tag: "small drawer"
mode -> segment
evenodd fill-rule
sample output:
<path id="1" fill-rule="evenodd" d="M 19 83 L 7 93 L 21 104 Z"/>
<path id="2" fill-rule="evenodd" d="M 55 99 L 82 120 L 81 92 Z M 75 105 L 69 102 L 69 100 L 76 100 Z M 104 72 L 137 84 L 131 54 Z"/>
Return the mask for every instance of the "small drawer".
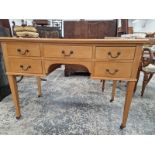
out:
<path id="1" fill-rule="evenodd" d="M 135 47 L 96 47 L 96 54 L 95 58 L 98 59 L 114 59 L 112 60 L 117 59 L 130 60 L 134 59 L 135 51 Z"/>
<path id="2" fill-rule="evenodd" d="M 106 63 L 108 62 L 95 62 L 94 75 L 94 76 L 99 77 L 106 77 L 121 78 L 129 78 L 131 74 L 132 68 L 132 63 L 125 63 L 117 62 L 119 63 L 112 62 L 108 63 L 110 62 Z"/>
<path id="3" fill-rule="evenodd" d="M 84 58 L 88 59 L 92 58 L 92 47 L 90 46 L 66 46 L 50 45 L 44 45 L 44 55 L 45 57 L 60 58 Z"/>
<path id="4" fill-rule="evenodd" d="M 10 58 L 9 61 L 9 72 L 20 73 L 31 73 L 35 74 L 33 73 L 41 74 L 42 72 L 42 64 L 41 60 L 34 60 L 30 59 L 32 60 L 26 59 Z"/>
<path id="5" fill-rule="evenodd" d="M 8 43 L 7 46 L 7 50 L 8 56 L 18 56 L 31 57 L 29 56 L 35 57 L 39 57 L 40 55 L 40 51 L 39 44 L 35 43 Z"/>

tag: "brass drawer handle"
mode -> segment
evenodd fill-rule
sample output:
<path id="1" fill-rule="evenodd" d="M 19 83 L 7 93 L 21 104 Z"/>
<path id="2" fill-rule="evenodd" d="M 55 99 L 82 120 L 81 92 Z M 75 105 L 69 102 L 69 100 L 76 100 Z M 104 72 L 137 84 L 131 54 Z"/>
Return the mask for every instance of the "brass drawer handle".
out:
<path id="1" fill-rule="evenodd" d="M 30 52 L 29 51 L 27 48 L 25 51 L 20 50 L 22 49 L 18 49 L 16 50 L 20 53 L 18 54 L 25 55 Z"/>
<path id="2" fill-rule="evenodd" d="M 114 70 L 114 72 L 110 72 L 110 70 L 108 69 L 106 69 L 106 73 L 107 72 L 112 75 L 116 74 L 119 70 L 117 69 Z"/>
<path id="3" fill-rule="evenodd" d="M 121 52 L 117 52 L 116 56 L 113 56 L 111 52 L 108 52 L 108 55 L 112 57 L 110 58 L 115 58 L 120 57 L 118 56 L 122 53 Z"/>
<path id="4" fill-rule="evenodd" d="M 62 54 L 65 56 L 71 56 L 74 52 L 71 50 L 69 54 L 66 54 L 64 50 L 62 50 Z"/>
<path id="5" fill-rule="evenodd" d="M 29 65 L 20 65 L 20 68 L 25 71 L 26 71 L 32 67 Z"/>

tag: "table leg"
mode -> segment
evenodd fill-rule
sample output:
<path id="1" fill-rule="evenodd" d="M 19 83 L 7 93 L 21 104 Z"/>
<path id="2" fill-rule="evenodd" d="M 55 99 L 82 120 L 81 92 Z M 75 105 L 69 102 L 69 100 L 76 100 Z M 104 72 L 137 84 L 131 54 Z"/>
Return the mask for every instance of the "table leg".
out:
<path id="1" fill-rule="evenodd" d="M 15 107 L 16 113 L 16 117 L 18 120 L 21 116 L 20 109 L 19 100 L 18 89 L 16 80 L 16 76 L 12 75 L 8 75 L 8 79 L 10 86 L 11 91 L 13 100 Z"/>
<path id="2" fill-rule="evenodd" d="M 128 114 L 130 107 L 132 99 L 132 98 L 134 91 L 135 83 L 137 82 L 133 81 L 129 81 L 127 85 L 127 88 L 126 95 L 124 108 L 123 115 L 122 123 L 120 127 L 122 129 L 126 127 L 127 117 L 128 119 Z"/>
<path id="3" fill-rule="evenodd" d="M 37 81 L 38 89 L 38 97 L 41 97 L 42 93 L 41 92 L 41 78 L 39 77 L 37 77 Z"/>

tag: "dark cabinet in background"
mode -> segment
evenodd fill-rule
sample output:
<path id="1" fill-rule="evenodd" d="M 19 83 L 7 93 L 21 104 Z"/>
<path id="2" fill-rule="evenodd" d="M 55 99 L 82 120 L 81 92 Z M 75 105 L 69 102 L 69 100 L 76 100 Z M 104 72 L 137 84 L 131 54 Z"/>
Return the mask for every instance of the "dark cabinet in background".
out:
<path id="1" fill-rule="evenodd" d="M 2 50 L 0 46 L 0 101 L 5 97 L 10 94 L 10 89 L 7 78 L 5 71 L 4 63 L 2 54 Z M 5 19 L 1 19 L 0 22 L 0 37 L 6 37 L 11 35 L 11 33 L 9 25 L 9 20 Z"/>
<path id="2" fill-rule="evenodd" d="M 101 39 L 105 37 L 113 37 L 117 35 L 117 20 L 112 20 L 94 21 L 89 21 L 82 20 L 78 21 L 64 21 L 64 38 L 88 38 Z"/>
<path id="3" fill-rule="evenodd" d="M 117 36 L 117 20 L 98 20 L 90 21 L 84 20 L 80 20 L 78 21 L 64 21 L 64 38 L 77 38 L 84 39 L 88 38 L 93 39 L 102 39 L 105 37 L 113 37 Z M 88 74 L 88 69 L 82 66 L 76 65 L 65 65 L 65 76 L 68 76 L 74 73 L 79 72 Z"/>

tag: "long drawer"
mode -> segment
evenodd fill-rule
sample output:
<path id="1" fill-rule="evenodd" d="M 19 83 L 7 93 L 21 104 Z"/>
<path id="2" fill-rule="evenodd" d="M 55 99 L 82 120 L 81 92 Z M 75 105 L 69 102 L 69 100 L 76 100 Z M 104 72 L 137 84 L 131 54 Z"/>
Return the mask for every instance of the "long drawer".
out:
<path id="1" fill-rule="evenodd" d="M 132 68 L 132 63 L 126 63 L 116 62 L 118 63 L 112 62 L 95 62 L 94 75 L 96 77 L 105 77 L 120 78 L 129 78 L 131 74 Z"/>
<path id="2" fill-rule="evenodd" d="M 32 56 L 39 57 L 41 55 L 40 52 L 40 48 L 38 43 L 18 43 L 14 42 L 16 43 L 8 43 L 7 46 L 7 52 L 8 56 L 18 56 L 27 57 L 31 56 L 34 57 Z"/>
<path id="3" fill-rule="evenodd" d="M 20 73 L 31 73 L 35 74 L 33 73 L 41 74 L 43 72 L 42 69 L 42 64 L 41 60 L 24 59 L 12 58 L 10 58 L 9 61 L 9 72 Z"/>
<path id="4" fill-rule="evenodd" d="M 96 47 L 96 51 L 95 58 L 98 59 L 118 59 L 129 60 L 134 59 L 135 49 L 135 47 Z"/>
<path id="5" fill-rule="evenodd" d="M 84 58 L 88 59 L 92 58 L 92 47 L 90 46 L 65 46 L 59 45 L 61 46 L 56 45 L 52 45 L 46 44 L 48 45 L 44 45 L 44 57 L 60 58 Z"/>

